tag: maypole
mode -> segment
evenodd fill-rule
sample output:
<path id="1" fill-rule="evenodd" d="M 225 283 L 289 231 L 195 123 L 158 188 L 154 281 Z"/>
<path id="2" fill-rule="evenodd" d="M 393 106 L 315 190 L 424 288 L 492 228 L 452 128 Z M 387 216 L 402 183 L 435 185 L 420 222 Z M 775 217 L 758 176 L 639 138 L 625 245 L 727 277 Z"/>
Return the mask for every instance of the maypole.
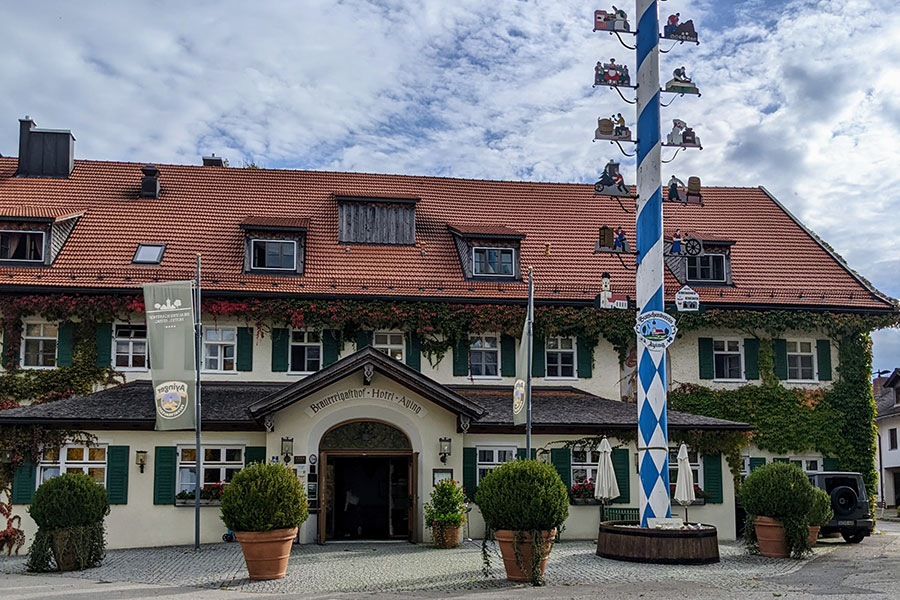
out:
<path id="1" fill-rule="evenodd" d="M 663 215 L 662 208 L 659 61 L 659 16 L 657 0 L 636 0 L 637 18 L 637 145 L 636 296 L 639 313 L 638 322 L 652 311 L 664 311 L 663 268 Z M 654 351 L 648 347 L 643 337 L 638 334 L 637 392 L 638 434 L 637 442 L 640 486 L 640 522 L 646 528 L 648 518 L 671 516 L 669 485 L 665 347 Z"/>

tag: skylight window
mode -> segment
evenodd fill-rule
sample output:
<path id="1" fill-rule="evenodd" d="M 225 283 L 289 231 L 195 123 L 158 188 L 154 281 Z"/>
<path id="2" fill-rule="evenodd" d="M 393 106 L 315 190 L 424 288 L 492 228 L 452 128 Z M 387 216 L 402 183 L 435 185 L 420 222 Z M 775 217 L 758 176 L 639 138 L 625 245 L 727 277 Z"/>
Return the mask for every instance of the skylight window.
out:
<path id="1" fill-rule="evenodd" d="M 133 259 L 133 263 L 138 264 L 160 264 L 165 249 L 165 245 L 153 244 L 139 244 L 136 251 Z"/>

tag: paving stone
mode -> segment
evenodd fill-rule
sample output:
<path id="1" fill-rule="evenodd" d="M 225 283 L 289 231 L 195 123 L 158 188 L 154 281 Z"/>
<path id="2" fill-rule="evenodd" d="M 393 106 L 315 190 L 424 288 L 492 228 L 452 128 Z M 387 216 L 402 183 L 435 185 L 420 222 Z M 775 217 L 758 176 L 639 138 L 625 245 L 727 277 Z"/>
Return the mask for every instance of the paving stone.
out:
<path id="1" fill-rule="evenodd" d="M 203 545 L 198 553 L 184 546 L 111 550 L 100 567 L 64 576 L 114 582 L 128 582 L 280 593 L 400 592 L 418 590 L 460 590 L 502 588 L 514 585 L 506 581 L 499 554 L 495 554 L 491 574 L 486 579 L 482 573 L 481 543 L 475 540 L 450 550 L 439 550 L 423 544 L 391 543 L 330 543 L 326 545 L 294 545 L 286 579 L 256 582 L 249 581 L 239 543 Z M 713 583 L 723 589 L 760 589 L 760 579 L 791 573 L 801 568 L 808 560 L 771 559 L 749 555 L 737 544 L 720 544 L 721 562 L 714 565 L 691 566 L 651 565 L 615 561 L 596 556 L 594 543 L 587 541 L 565 541 L 555 545 L 549 561 L 546 576 L 548 583 L 573 585 L 612 582 L 672 581 Z M 1 557 L 0 572 L 24 573 L 25 557 Z M 815 557 L 830 552 L 833 548 L 817 548 Z"/>

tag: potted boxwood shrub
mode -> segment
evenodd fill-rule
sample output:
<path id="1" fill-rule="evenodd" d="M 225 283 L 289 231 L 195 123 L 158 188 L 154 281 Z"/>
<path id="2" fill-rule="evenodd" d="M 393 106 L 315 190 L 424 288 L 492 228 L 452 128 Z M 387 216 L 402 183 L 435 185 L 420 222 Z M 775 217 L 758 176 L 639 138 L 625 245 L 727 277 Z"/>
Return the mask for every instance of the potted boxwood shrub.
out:
<path id="1" fill-rule="evenodd" d="M 254 580 L 280 579 L 285 576 L 292 543 L 300 525 L 308 518 L 308 506 L 307 499 L 300 481 L 287 465 L 275 464 L 253 463 L 235 474 L 230 483 L 224 487 L 220 501 L 221 517 L 228 529 L 233 531 L 241 545 L 250 578 Z"/>
<path id="2" fill-rule="evenodd" d="M 465 520 L 465 494 L 461 486 L 453 480 L 446 479 L 439 482 L 432 491 L 430 499 L 424 506 L 426 526 L 431 529 L 435 546 L 439 548 L 455 548 L 459 543 L 460 529 Z"/>
<path id="3" fill-rule="evenodd" d="M 486 529 L 482 547 L 485 575 L 489 574 L 490 558 L 487 552 L 487 544 L 491 538 L 497 539 L 508 578 L 512 581 L 529 581 L 534 585 L 542 585 L 547 559 L 558 530 L 568 517 L 569 502 L 568 491 L 554 467 L 549 464 L 535 460 L 517 460 L 500 466 L 485 477 L 478 486 L 475 499 L 484 519 Z"/>
<path id="4" fill-rule="evenodd" d="M 817 488 L 813 485 L 813 500 L 809 512 L 809 543 L 811 547 L 816 545 L 819 531 L 821 526 L 827 525 L 834 515 L 829 494 L 824 490 Z"/>
<path id="5" fill-rule="evenodd" d="M 814 488 L 805 473 L 798 466 L 788 463 L 773 462 L 755 470 L 744 480 L 739 492 L 739 498 L 747 514 L 745 525 L 745 539 L 750 549 L 768 557 L 801 557 L 810 551 L 809 514 L 814 498 Z"/>
<path id="6" fill-rule="evenodd" d="M 104 518 L 110 513 L 106 489 L 84 473 L 66 473 L 45 482 L 36 490 L 28 511 L 39 528 L 29 550 L 28 567 L 30 571 L 51 571 L 51 556 L 60 571 L 80 570 L 99 565 L 105 554 L 105 541 Z"/>

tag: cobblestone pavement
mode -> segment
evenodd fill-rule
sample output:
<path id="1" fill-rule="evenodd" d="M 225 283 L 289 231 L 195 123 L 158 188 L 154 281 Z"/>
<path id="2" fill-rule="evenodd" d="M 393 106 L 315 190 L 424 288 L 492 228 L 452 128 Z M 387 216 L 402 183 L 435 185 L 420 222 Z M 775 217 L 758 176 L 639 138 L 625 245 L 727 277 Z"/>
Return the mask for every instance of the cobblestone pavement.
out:
<path id="1" fill-rule="evenodd" d="M 294 546 L 286 579 L 255 583 L 248 579 L 240 547 L 237 543 L 204 545 L 198 554 L 184 547 L 165 547 L 110 551 L 100 567 L 64 576 L 93 580 L 221 589 L 258 593 L 291 593 L 324 594 L 420 591 L 425 592 L 457 592 L 511 588 L 516 586 L 504 580 L 502 561 L 497 556 L 490 578 L 482 577 L 480 542 L 467 542 L 455 550 L 438 550 L 427 546 L 402 543 L 334 543 L 324 546 L 310 545 Z M 720 544 L 721 562 L 715 565 L 695 566 L 671 566 L 625 563 L 597 557 L 593 542 L 570 541 L 555 544 L 548 566 L 546 577 L 549 585 L 576 586 L 609 583 L 621 584 L 647 582 L 689 584 L 713 584 L 721 590 L 747 591 L 765 589 L 770 585 L 762 579 L 786 575 L 800 569 L 810 561 L 780 560 L 748 555 L 736 544 Z M 24 557 L 3 557 L 0 561 L 0 572 L 24 573 Z M 816 558 L 832 552 L 833 546 L 816 549 Z"/>

